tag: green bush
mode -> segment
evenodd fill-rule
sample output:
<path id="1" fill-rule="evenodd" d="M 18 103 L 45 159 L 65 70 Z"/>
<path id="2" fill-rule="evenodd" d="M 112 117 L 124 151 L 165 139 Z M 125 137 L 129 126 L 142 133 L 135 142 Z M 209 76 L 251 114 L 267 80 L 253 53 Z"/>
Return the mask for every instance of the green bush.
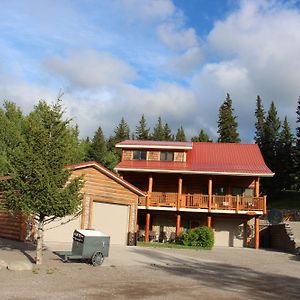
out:
<path id="1" fill-rule="evenodd" d="M 178 241 L 178 243 L 188 246 L 197 247 L 201 248 L 212 249 L 212 248 L 214 244 L 214 236 L 213 231 L 209 228 L 205 226 L 201 226 L 203 227 L 199 227 L 192 229 L 188 230 L 187 233 L 183 233 L 179 236 Z"/>

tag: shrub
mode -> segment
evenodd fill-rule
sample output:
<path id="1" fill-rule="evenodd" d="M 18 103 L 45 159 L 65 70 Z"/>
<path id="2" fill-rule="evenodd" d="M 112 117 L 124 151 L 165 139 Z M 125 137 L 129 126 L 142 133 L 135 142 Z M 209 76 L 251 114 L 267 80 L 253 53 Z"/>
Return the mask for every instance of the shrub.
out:
<path id="1" fill-rule="evenodd" d="M 188 246 L 203 248 L 210 249 L 213 247 L 214 243 L 214 236 L 213 231 L 209 228 L 205 226 L 201 226 L 203 227 L 199 227 L 192 229 L 188 230 L 187 233 L 183 233 L 179 236 L 178 243 Z"/>

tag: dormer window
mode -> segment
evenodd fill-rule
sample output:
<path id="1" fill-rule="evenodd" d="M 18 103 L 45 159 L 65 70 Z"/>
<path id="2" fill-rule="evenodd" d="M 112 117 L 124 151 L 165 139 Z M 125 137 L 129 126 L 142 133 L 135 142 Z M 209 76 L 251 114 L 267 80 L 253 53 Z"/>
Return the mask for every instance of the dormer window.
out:
<path id="1" fill-rule="evenodd" d="M 160 160 L 163 161 L 173 161 L 174 159 L 174 152 L 165 151 L 161 151 L 160 154 Z"/>
<path id="2" fill-rule="evenodd" d="M 146 160 L 147 155 L 147 151 L 133 151 L 133 160 Z"/>

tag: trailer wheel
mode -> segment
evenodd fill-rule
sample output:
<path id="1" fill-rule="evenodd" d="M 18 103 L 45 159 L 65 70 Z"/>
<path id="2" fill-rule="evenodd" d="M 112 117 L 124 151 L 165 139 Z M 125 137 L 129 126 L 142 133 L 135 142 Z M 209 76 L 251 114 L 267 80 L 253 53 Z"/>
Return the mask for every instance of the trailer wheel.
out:
<path id="1" fill-rule="evenodd" d="M 103 254 L 100 252 L 98 251 L 94 253 L 91 259 L 91 262 L 93 266 L 99 266 L 103 263 L 104 259 Z"/>

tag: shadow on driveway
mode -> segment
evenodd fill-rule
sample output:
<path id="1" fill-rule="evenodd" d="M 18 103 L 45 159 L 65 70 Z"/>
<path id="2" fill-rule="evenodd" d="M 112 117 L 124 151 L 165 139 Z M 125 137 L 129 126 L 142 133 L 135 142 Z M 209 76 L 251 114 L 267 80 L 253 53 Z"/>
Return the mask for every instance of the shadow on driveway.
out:
<path id="1" fill-rule="evenodd" d="M 34 252 L 36 248 L 37 247 L 33 244 L 35 243 L 27 242 L 23 242 L 11 240 L 3 238 L 0 238 L 0 250 L 16 252 L 20 251 L 19 252 L 22 254 L 32 263 L 34 263 L 35 262 L 34 257 Z"/>
<path id="2" fill-rule="evenodd" d="M 158 262 L 150 266 L 154 268 L 173 275 L 181 276 L 185 278 L 189 278 L 196 281 L 200 284 L 208 287 L 230 292 L 235 292 L 246 298 L 253 299 L 299 299 L 300 295 L 300 278 L 293 277 L 284 275 L 284 270 L 282 270 L 283 275 L 259 272 L 249 268 L 234 266 L 213 261 L 201 261 L 191 258 L 178 258 L 154 251 L 150 251 L 139 249 L 138 253 L 157 261 Z M 299 274 L 300 272 L 300 264 L 299 266 Z"/>

